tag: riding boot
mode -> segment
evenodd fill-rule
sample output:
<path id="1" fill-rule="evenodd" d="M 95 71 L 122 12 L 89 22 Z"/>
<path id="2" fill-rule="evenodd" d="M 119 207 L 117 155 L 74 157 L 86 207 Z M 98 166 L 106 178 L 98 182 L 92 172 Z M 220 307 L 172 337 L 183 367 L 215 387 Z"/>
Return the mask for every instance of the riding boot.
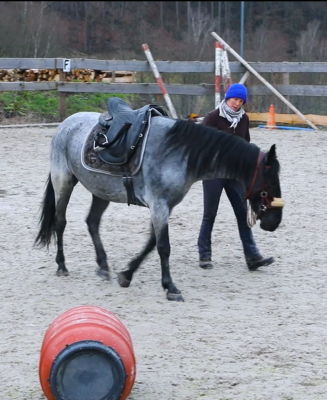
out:
<path id="1" fill-rule="evenodd" d="M 200 267 L 204 269 L 212 269 L 213 267 L 211 260 L 211 237 L 214 221 L 215 220 L 203 218 L 198 239 L 199 262 Z"/>
<path id="2" fill-rule="evenodd" d="M 267 266 L 271 264 L 275 261 L 273 257 L 264 258 L 260 253 L 254 240 L 251 228 L 249 228 L 247 224 L 242 222 L 238 223 L 240 236 L 242 242 L 245 259 L 249 270 L 254 271 L 263 266 Z"/>

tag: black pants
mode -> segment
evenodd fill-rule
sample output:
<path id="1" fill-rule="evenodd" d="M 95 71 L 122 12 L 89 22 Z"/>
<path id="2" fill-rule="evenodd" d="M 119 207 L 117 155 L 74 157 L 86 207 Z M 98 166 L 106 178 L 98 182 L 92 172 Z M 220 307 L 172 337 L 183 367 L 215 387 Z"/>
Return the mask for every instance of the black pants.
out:
<path id="1" fill-rule="evenodd" d="M 247 259 L 260 254 L 253 237 L 252 231 L 247 224 L 247 204 L 245 198 L 245 188 L 238 181 L 231 179 L 215 179 L 213 180 L 206 180 L 202 182 L 203 186 L 203 201 L 204 209 L 202 222 L 198 239 L 198 247 L 200 259 L 204 260 L 211 259 L 211 236 L 213 227 L 218 210 L 219 203 L 223 189 L 224 189 L 233 208 L 237 221 L 240 237 L 242 242 L 244 254 Z"/>

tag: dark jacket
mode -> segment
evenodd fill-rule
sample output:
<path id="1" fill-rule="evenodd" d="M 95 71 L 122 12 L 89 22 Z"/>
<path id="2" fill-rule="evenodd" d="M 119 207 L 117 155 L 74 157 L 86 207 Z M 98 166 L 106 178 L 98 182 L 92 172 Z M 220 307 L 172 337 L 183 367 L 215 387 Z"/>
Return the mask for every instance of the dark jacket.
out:
<path id="1" fill-rule="evenodd" d="M 250 143 L 249 120 L 247 114 L 244 114 L 240 120 L 236 128 L 230 128 L 231 123 L 226 118 L 219 116 L 219 107 L 206 115 L 202 122 L 203 125 L 212 127 L 225 132 L 229 133 L 234 134 L 241 137 Z"/>

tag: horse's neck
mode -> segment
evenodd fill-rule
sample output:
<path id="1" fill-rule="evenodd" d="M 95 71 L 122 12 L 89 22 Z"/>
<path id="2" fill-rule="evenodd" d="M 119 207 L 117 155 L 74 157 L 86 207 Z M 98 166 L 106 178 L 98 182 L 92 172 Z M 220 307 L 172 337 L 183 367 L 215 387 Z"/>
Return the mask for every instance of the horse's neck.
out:
<path id="1" fill-rule="evenodd" d="M 247 157 L 245 156 L 240 158 L 238 157 L 235 158 L 234 155 L 219 157 L 219 153 L 208 165 L 207 170 L 202 173 L 198 180 L 214 179 L 218 178 L 225 179 L 233 179 L 237 180 L 241 183 L 246 187 L 248 187 L 252 179 L 255 170 L 256 164 L 256 160 L 252 157 Z"/>
<path id="2" fill-rule="evenodd" d="M 245 184 L 247 183 L 247 176 L 240 171 L 231 170 L 228 166 L 220 165 L 217 169 L 217 167 L 213 165 L 212 168 L 205 173 L 198 177 L 198 180 L 213 179 L 219 178 L 224 179 L 235 179 Z"/>

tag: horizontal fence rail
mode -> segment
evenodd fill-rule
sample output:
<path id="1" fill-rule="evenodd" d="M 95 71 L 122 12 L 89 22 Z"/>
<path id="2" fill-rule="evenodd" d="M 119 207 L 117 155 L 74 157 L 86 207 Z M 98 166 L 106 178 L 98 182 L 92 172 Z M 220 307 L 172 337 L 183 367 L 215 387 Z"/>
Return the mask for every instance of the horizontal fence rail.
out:
<path id="1" fill-rule="evenodd" d="M 157 84 L 147 83 L 131 83 L 123 84 L 90 82 L 86 83 L 73 83 L 58 81 L 60 82 L 0 82 L 0 91 L 42 91 L 57 90 L 58 92 L 77 93 L 96 93 L 98 92 L 105 93 L 140 94 L 163 94 Z M 316 97 L 327 96 L 327 85 L 273 85 L 283 96 L 308 96 Z M 215 92 L 215 85 L 203 83 L 195 85 L 171 84 L 165 84 L 166 88 L 169 94 L 174 95 L 209 96 L 213 96 Z M 248 95 L 271 95 L 271 91 L 265 86 L 248 87 Z"/>
<path id="2" fill-rule="evenodd" d="M 160 88 L 154 83 L 130 83 L 126 84 L 112 83 L 87 82 L 75 83 L 62 81 L 54 82 L 0 82 L 0 91 L 15 91 L 56 90 L 60 92 L 75 93 L 93 93 L 97 92 L 106 93 L 145 94 L 161 94 Z M 84 59 L 70 59 L 71 69 L 89 69 L 105 71 L 119 71 L 152 72 L 148 61 L 139 61 L 133 60 L 129 61 Z M 308 62 L 256 63 L 249 63 L 258 73 L 327 73 L 327 63 Z M 215 62 L 185 61 L 156 61 L 159 72 L 166 73 L 215 73 Z M 14 58 L 4 59 L 0 57 L 0 69 L 63 69 L 64 59 L 57 58 L 41 59 L 28 58 L 24 59 Z M 214 83 L 184 84 L 166 84 L 167 92 L 172 95 L 214 96 L 215 90 Z M 281 94 L 293 96 L 325 96 L 327 92 L 327 85 L 291 85 L 273 85 Z M 249 95 L 271 95 L 269 89 L 263 86 L 248 87 Z M 240 62 L 229 62 L 231 73 L 245 73 L 246 69 Z"/>
<path id="3" fill-rule="evenodd" d="M 71 69 L 88 69 L 114 71 L 123 70 L 127 70 L 137 72 L 152 72 L 150 65 L 147 61 L 129 60 L 105 60 L 91 59 L 75 58 L 71 60 Z M 258 73 L 294 73 L 298 72 L 305 73 L 327 73 L 327 62 L 248 62 Z M 0 58 L 0 69 L 63 69 L 63 64 L 65 59 L 59 58 Z M 176 73 L 214 73 L 215 69 L 215 63 L 210 61 L 205 62 L 197 61 L 155 61 L 159 72 Z M 231 73 L 245 73 L 247 69 L 239 62 L 229 62 Z"/>
<path id="4" fill-rule="evenodd" d="M 59 70 L 60 74 L 59 81 L 42 81 L 26 82 L 23 78 L 10 82 L 0 80 L 0 93 L 9 92 L 19 93 L 36 91 L 45 92 L 56 91 L 60 99 L 60 113 L 49 122 L 60 121 L 67 116 L 66 103 L 67 96 L 82 94 L 93 94 L 97 93 L 108 94 L 135 95 L 139 96 L 138 102 L 133 106 L 143 103 L 163 102 L 161 89 L 155 81 L 151 67 L 148 61 L 134 60 L 106 60 L 75 58 L 69 59 L 70 70 L 116 71 L 124 71 L 137 73 L 137 80 L 130 83 L 106 82 L 80 82 L 68 82 L 66 78 L 65 66 L 67 59 L 61 58 L 0 58 L 0 70 Z M 304 114 L 316 115 L 325 115 L 327 108 L 327 62 L 249 62 L 248 64 L 260 74 L 265 75 L 277 91 L 284 96 Z M 215 84 L 215 61 L 155 61 L 157 69 L 163 76 L 167 91 L 177 105 L 179 117 L 185 117 L 192 112 L 203 114 L 214 108 Z M 266 115 L 270 104 L 274 102 L 276 111 L 282 114 L 290 114 L 290 110 L 276 98 L 266 86 L 259 84 L 258 79 L 251 75 L 246 84 L 249 95 L 249 100 L 246 105 L 246 110 L 256 116 L 254 120 L 258 120 L 258 114 Z M 246 67 L 237 61 L 230 61 L 229 65 L 233 78 L 233 82 L 238 82 L 247 71 Z M 0 123 L 2 123 L 1 117 L 8 119 L 14 114 L 2 110 L 0 100 Z M 147 79 L 142 80 L 143 74 L 147 74 Z M 179 80 L 172 78 L 177 76 L 184 78 Z M 298 120 L 290 117 L 290 121 Z M 184 83 L 175 83 L 177 80 Z M 144 82 L 152 79 L 152 82 Z"/>

